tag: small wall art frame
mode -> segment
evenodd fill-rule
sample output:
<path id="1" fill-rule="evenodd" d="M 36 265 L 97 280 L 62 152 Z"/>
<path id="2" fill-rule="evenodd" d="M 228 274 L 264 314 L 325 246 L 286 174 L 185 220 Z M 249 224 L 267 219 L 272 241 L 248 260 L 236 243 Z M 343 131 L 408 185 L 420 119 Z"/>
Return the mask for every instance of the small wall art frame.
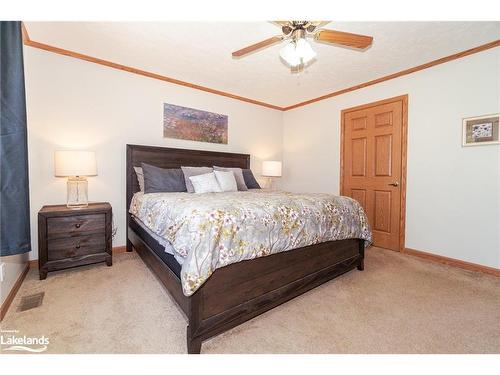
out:
<path id="1" fill-rule="evenodd" d="M 500 114 L 493 114 L 484 116 L 472 117 L 463 119 L 463 146 L 470 146 L 489 145 L 500 144 L 500 130 L 499 126 Z"/>

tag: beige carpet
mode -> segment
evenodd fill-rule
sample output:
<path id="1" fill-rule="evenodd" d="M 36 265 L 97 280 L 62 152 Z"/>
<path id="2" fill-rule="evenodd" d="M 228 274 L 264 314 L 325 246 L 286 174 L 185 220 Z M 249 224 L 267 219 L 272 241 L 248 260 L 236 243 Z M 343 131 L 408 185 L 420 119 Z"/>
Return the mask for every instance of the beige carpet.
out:
<path id="1" fill-rule="evenodd" d="M 461 270 L 381 249 L 368 249 L 365 272 L 352 271 L 234 329 L 203 343 L 201 353 L 500 353 L 500 278 Z M 45 281 L 39 281 L 37 271 L 31 271 L 1 325 L 3 329 L 18 329 L 20 335 L 44 335 L 50 339 L 48 353 L 185 353 L 185 318 L 168 294 L 135 253 L 114 255 L 114 266 L 97 265 L 49 274 Z M 23 312 L 16 312 L 21 297 L 41 291 L 46 292 L 42 306 Z"/>

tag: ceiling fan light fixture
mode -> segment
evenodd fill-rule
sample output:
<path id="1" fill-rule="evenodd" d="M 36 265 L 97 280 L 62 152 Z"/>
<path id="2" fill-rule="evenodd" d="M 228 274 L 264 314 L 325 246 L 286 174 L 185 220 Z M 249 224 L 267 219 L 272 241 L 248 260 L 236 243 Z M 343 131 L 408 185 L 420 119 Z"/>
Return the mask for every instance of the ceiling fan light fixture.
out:
<path id="1" fill-rule="evenodd" d="M 296 53 L 295 52 L 295 44 L 293 41 L 288 43 L 280 50 L 280 55 L 283 60 L 289 65 L 293 67 L 299 65 L 300 61 Z"/>
<path id="2" fill-rule="evenodd" d="M 295 67 L 300 65 L 304 65 L 316 57 L 316 53 L 309 44 L 304 38 L 301 38 L 296 41 L 292 41 L 284 46 L 280 51 L 280 55 L 291 67 Z"/>
<path id="3" fill-rule="evenodd" d="M 303 63 L 307 63 L 316 57 L 316 53 L 312 48 L 310 44 L 305 40 L 307 39 L 299 39 L 296 44 L 296 52 L 302 61 Z"/>

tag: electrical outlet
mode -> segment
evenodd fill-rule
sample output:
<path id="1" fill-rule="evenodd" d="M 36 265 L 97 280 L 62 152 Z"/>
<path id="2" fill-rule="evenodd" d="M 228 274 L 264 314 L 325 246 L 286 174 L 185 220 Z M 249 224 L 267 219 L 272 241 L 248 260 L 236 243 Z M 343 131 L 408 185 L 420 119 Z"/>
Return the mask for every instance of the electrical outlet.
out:
<path id="1" fill-rule="evenodd" d="M 1 262 L 3 263 L 0 263 L 0 282 L 3 282 L 4 281 L 5 263 Z"/>

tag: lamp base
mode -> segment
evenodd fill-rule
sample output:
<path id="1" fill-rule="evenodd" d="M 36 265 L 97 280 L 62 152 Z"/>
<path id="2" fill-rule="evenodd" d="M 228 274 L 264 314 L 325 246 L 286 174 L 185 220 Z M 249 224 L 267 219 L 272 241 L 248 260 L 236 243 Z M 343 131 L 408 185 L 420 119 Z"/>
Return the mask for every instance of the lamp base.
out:
<path id="1" fill-rule="evenodd" d="M 88 206 L 88 183 L 86 177 L 72 177 L 68 178 L 67 185 L 67 208 L 84 208 Z"/>
<path id="2" fill-rule="evenodd" d="M 268 177 L 267 180 L 266 188 L 269 190 L 275 190 L 275 186 L 273 177 Z"/>

